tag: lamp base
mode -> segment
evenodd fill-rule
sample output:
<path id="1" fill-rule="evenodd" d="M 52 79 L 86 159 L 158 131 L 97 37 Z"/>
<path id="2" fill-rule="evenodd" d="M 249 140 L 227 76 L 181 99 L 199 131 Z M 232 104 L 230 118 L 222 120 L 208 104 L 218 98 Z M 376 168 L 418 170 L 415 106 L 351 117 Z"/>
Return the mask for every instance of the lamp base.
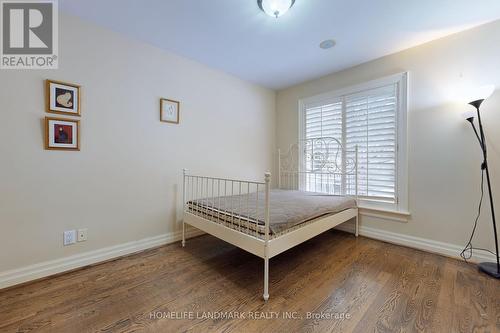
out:
<path id="1" fill-rule="evenodd" d="M 483 272 L 497 279 L 500 279 L 500 271 L 498 270 L 497 263 L 489 262 L 483 262 L 478 265 L 479 269 L 479 271 Z"/>

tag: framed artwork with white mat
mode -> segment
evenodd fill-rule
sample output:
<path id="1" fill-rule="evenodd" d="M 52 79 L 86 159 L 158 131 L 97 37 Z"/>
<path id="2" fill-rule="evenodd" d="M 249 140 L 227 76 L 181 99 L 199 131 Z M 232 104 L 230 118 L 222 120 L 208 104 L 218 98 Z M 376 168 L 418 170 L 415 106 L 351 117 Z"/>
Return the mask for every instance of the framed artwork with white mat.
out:
<path id="1" fill-rule="evenodd" d="M 46 117 L 45 120 L 45 149 L 50 150 L 69 150 L 80 151 L 80 121 L 78 120 L 58 118 Z"/>
<path id="2" fill-rule="evenodd" d="M 162 98 L 160 100 L 160 121 L 169 123 L 178 124 L 179 124 L 180 112 L 180 102 L 173 100 Z"/>
<path id="3" fill-rule="evenodd" d="M 61 114 L 75 116 L 81 116 L 81 87 L 78 85 L 56 81 L 50 80 L 46 80 L 46 111 L 49 113 Z"/>

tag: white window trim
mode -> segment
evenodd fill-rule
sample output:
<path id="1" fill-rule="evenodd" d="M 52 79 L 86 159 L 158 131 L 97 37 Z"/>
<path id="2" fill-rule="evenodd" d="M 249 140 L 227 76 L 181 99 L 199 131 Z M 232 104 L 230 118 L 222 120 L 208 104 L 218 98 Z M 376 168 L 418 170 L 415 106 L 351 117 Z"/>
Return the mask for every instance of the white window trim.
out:
<path id="1" fill-rule="evenodd" d="M 304 140 L 305 128 L 305 105 L 320 104 L 325 101 L 346 95 L 361 92 L 365 90 L 374 89 L 386 85 L 393 84 L 397 84 L 398 90 L 398 101 L 399 103 L 397 115 L 397 142 L 396 181 L 397 203 L 392 203 L 374 200 L 360 199 L 359 206 L 370 210 L 385 211 L 406 216 L 409 215 L 408 174 L 408 115 L 407 117 L 409 101 L 408 99 L 409 85 L 409 72 L 403 72 L 360 84 L 302 99 L 299 100 L 299 140 Z"/>

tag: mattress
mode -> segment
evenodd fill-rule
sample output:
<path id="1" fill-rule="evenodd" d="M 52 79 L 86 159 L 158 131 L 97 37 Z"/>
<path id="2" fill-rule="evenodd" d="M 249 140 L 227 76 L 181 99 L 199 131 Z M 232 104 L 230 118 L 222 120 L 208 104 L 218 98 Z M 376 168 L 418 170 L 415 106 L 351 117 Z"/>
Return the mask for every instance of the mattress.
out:
<path id="1" fill-rule="evenodd" d="M 270 233 L 275 235 L 320 217 L 338 213 L 344 210 L 356 207 L 356 200 L 352 197 L 291 190 L 270 190 Z M 259 236 L 264 234 L 265 195 L 263 191 L 246 194 L 192 200 L 187 203 L 187 210 L 192 213 L 235 229 Z"/>

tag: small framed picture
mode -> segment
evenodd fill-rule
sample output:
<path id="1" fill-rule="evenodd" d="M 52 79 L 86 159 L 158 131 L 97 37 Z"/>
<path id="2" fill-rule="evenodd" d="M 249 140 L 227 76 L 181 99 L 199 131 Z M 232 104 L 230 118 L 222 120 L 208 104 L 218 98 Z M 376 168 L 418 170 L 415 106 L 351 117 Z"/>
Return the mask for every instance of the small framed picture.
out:
<path id="1" fill-rule="evenodd" d="M 80 86 L 56 81 L 46 80 L 46 96 L 47 112 L 52 113 L 68 115 L 79 116 L 81 115 L 80 103 L 81 99 Z"/>
<path id="2" fill-rule="evenodd" d="M 180 104 L 180 102 L 172 100 L 162 98 L 161 100 L 160 98 L 160 120 L 163 122 L 178 124 L 179 124 Z"/>
<path id="3" fill-rule="evenodd" d="M 48 150 L 80 150 L 80 136 L 79 131 L 80 121 L 78 120 L 45 117 L 46 127 L 46 135 L 45 148 Z"/>

